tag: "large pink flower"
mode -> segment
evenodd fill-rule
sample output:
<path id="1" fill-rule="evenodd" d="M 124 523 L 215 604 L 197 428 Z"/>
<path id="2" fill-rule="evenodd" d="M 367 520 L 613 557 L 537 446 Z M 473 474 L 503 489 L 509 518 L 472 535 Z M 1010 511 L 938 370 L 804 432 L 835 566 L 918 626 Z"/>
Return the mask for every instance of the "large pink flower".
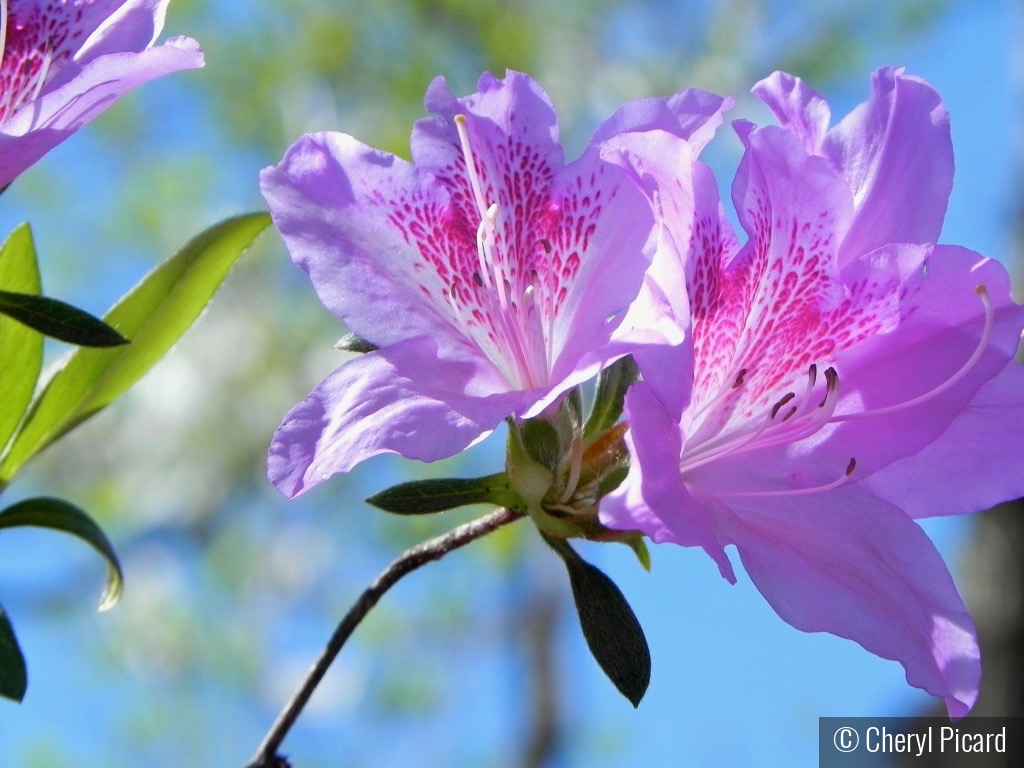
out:
<path id="1" fill-rule="evenodd" d="M 505 417 L 529 418 L 539 413 L 568 390 L 658 333 L 623 323 L 625 312 L 635 299 L 649 261 L 653 218 L 644 199 L 620 169 L 599 159 L 600 146 L 620 132 L 659 129 L 703 146 L 720 123 L 725 99 L 693 90 L 667 99 L 645 99 L 625 105 L 600 127 L 580 159 L 565 165 L 553 107 L 542 89 L 526 75 L 509 71 L 504 81 L 485 73 L 473 95 L 457 100 L 439 77 L 429 87 L 424 104 L 435 116 L 416 123 L 411 140 L 413 164 L 337 133 L 311 134 L 292 145 L 281 163 L 262 172 L 262 188 L 275 223 L 296 263 L 307 271 L 323 303 L 358 336 L 381 348 L 344 363 L 286 416 L 273 441 L 269 458 L 269 477 L 289 497 L 384 451 L 427 461 L 451 456 L 490 433 Z"/>
<path id="2" fill-rule="evenodd" d="M 203 65 L 203 56 L 196 41 L 185 37 L 173 38 L 161 46 L 152 46 L 163 25 L 168 0 L 0 0 L 0 54 L 0 189 L 5 186 L 62 141 L 111 105 L 115 100 L 133 88 L 162 75 Z"/>
<path id="3" fill-rule="evenodd" d="M 736 124 L 746 149 L 733 186 L 733 200 L 748 241 L 741 248 L 724 216 L 710 171 L 691 156 L 675 137 L 656 133 L 623 137 L 604 154 L 627 168 L 648 197 L 663 229 L 653 281 L 670 299 L 688 341 L 676 349 L 646 351 L 640 359 L 644 378 L 626 396 L 632 461 L 627 481 L 603 502 L 601 520 L 613 528 L 640 530 L 655 540 L 705 548 L 728 580 L 736 579 L 723 547 L 733 544 L 755 585 L 785 621 L 804 631 L 826 631 L 855 640 L 877 655 L 902 662 L 909 682 L 945 699 L 951 716 L 964 716 L 976 698 L 981 665 L 974 630 L 944 562 L 913 518 L 970 513 L 1024 493 L 1024 375 L 1013 359 L 1024 325 L 1024 311 L 1012 302 L 1005 268 L 963 248 L 936 245 L 952 181 L 952 154 L 946 110 L 934 88 L 888 68 L 875 73 L 871 98 L 830 130 L 826 102 L 797 79 L 777 72 L 753 89 L 773 110 L 783 127 Z"/>

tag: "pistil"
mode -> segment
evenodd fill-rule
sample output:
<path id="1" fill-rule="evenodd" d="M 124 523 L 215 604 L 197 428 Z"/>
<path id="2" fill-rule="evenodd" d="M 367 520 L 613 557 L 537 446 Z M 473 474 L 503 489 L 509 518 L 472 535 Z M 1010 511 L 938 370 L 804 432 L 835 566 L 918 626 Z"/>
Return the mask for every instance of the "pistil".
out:
<path id="1" fill-rule="evenodd" d="M 459 114 L 454 119 L 472 194 L 480 219 L 476 237 L 479 272 L 473 273 L 473 284 L 486 299 L 485 305 L 493 321 L 493 327 L 507 343 L 502 349 L 485 333 L 470 331 L 480 347 L 506 375 L 510 384 L 524 388 L 540 386 L 546 382 L 548 373 L 548 356 L 535 296 L 535 280 L 526 286 L 516 300 L 516 288 L 505 271 L 507 253 L 500 253 L 499 236 L 502 212 L 497 203 L 488 203 L 471 147 L 466 116 Z M 454 294 L 448 301 L 465 326 L 465 317 Z"/>

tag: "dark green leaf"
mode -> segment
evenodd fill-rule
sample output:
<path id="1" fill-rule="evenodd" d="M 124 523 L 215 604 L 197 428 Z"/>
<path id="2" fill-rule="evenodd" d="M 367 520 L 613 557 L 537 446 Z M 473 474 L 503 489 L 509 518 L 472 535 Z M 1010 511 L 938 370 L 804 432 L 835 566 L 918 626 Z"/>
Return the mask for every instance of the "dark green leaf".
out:
<path id="1" fill-rule="evenodd" d="M 519 510 L 525 509 L 524 503 L 512 489 L 505 473 L 471 479 L 436 479 L 405 482 L 387 489 L 369 498 L 367 502 L 385 511 L 406 515 L 429 514 L 472 504 L 493 504 Z"/>
<path id="2" fill-rule="evenodd" d="M 636 708 L 640 704 L 649 684 L 651 671 L 651 659 L 645 636 L 639 622 L 622 593 L 610 578 L 597 568 L 583 560 L 566 542 L 548 539 L 549 543 L 562 558 L 567 567 L 573 595 L 585 639 L 596 661 L 616 687 Z"/>
<path id="3" fill-rule="evenodd" d="M 342 351 L 358 353 L 366 353 L 378 350 L 377 346 L 359 337 L 352 333 L 348 333 L 335 344 L 335 349 Z"/>
<path id="4" fill-rule="evenodd" d="M 131 386 L 169 350 L 200 314 L 241 254 L 271 220 L 265 212 L 236 217 L 220 223 L 203 232 L 147 276 L 116 304 L 104 318 L 106 323 L 133 340 L 130 345 L 106 350 L 78 349 L 73 351 L 33 403 L 25 422 L 0 463 L 0 483 L 10 479 L 30 459 L 49 444 L 111 403 Z"/>
<path id="5" fill-rule="evenodd" d="M 631 355 L 620 359 L 600 373 L 592 411 L 584 429 L 584 437 L 592 437 L 615 425 L 622 414 L 624 398 L 628 388 L 639 378 L 639 370 Z"/>
<path id="6" fill-rule="evenodd" d="M 27 672 L 24 658 L 19 646 L 12 626 L 1 604 L 0 606 L 0 696 L 19 702 L 23 700 L 27 687 Z"/>
<path id="7" fill-rule="evenodd" d="M 94 316 L 63 302 L 47 297 L 4 291 L 0 291 L 0 312 L 45 335 L 74 345 L 90 347 L 110 347 L 129 343 L 125 338 Z"/>
<path id="8" fill-rule="evenodd" d="M 32 397 L 42 365 L 43 337 L 20 323 L 5 316 L 0 316 L 0 398 L 3 404 L 0 408 L 0 455 L 24 416 Z M 0 249 L 0 289 L 27 294 L 38 294 L 41 288 L 35 251 L 29 226 L 23 223 L 12 232 Z"/>
<path id="9" fill-rule="evenodd" d="M 21 501 L 0 512 L 0 529 L 27 526 L 51 529 L 68 533 L 88 543 L 106 559 L 108 566 L 108 577 L 106 587 L 100 601 L 99 610 L 104 611 L 114 606 L 120 598 L 123 588 L 123 575 L 118 558 L 110 542 L 100 527 L 82 510 L 60 499 L 40 497 Z"/>

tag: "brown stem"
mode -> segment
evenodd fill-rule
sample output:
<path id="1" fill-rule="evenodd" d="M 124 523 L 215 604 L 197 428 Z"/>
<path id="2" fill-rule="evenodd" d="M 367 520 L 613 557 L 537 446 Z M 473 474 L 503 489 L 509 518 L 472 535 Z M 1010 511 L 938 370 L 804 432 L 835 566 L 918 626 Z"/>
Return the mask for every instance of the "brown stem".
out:
<path id="1" fill-rule="evenodd" d="M 279 768 L 289 764 L 276 753 L 320 682 L 349 637 L 362 620 L 385 593 L 404 576 L 429 562 L 439 559 L 448 553 L 523 517 L 522 514 L 506 509 L 501 509 L 457 527 L 446 533 L 411 547 L 394 560 L 361 595 L 343 618 L 299 688 L 281 712 L 264 739 L 252 760 L 246 768 Z"/>

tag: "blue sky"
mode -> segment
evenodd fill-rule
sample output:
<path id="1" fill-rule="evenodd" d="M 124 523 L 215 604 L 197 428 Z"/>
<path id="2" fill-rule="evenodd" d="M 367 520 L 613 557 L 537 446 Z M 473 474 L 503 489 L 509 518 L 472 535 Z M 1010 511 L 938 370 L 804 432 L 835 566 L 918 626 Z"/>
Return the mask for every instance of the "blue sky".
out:
<path id="1" fill-rule="evenodd" d="M 933 700 L 905 683 L 900 666 L 875 658 L 847 640 L 796 632 L 777 617 L 738 568 L 740 583 L 730 587 L 703 553 L 666 546 L 653 548 L 654 572 L 645 574 L 625 548 L 586 546 L 580 551 L 612 576 L 630 600 L 647 634 L 654 665 L 652 685 L 637 712 L 615 691 L 583 648 L 572 616 L 563 617 L 558 647 L 561 679 L 571 727 L 598 726 L 598 741 L 573 740 L 562 764 L 566 766 L 670 766 L 794 768 L 816 765 L 818 716 L 901 715 L 928 706 Z M 958 171 L 942 239 L 1000 259 L 1009 251 L 1008 223 L 1014 189 L 1013 127 L 1020 124 L 1021 106 L 1013 84 L 1021 78 L 1018 31 L 1024 24 L 1009 0 L 961 4 L 927 37 L 897 49 L 871 50 L 871 66 L 902 65 L 936 85 L 950 110 Z M 75 640 L 29 622 L 15 622 L 30 661 L 31 696 L 19 709 L 0 702 L 0 766 L 21 766 L 26 743 L 53 736 L 72 754 L 93 755 L 104 735 L 92 728 L 93 718 L 109 720 L 117 699 L 95 705 L 67 697 L 70 680 L 78 692 L 98 683 L 98 674 L 77 664 L 73 644 L 103 645 L 103 633 L 90 613 L 75 622 Z M 410 722 L 408 732 L 391 732 L 378 747 L 382 766 L 416 765 L 426 750 L 436 750 L 429 765 L 445 765 L 444 756 L 461 739 L 510 748 L 503 698 L 521 695 L 516 658 L 470 653 L 460 646 L 459 665 L 442 666 L 442 674 L 457 674 L 462 697 L 439 732 L 426 733 Z M 241 764 L 261 737 L 266 713 L 243 712 L 222 724 L 225 741 L 235 741 L 220 756 Z M 328 752 L 361 738 L 339 722 L 339 717 L 311 718 L 292 738 Z M 970 533 L 969 520 L 946 520 L 925 523 L 956 574 L 958 553 Z M 864 70 L 859 91 L 834 94 L 823 88 L 837 118 L 867 96 L 869 69 Z M 443 564 L 416 575 L 425 584 L 400 592 L 397 601 L 460 575 Z M 355 675 L 370 649 L 356 647 L 342 657 L 334 682 Z M 22 539 L 21 553 L 55 552 L 58 558 L 78 545 L 51 544 L 41 539 Z M 538 559 L 533 579 L 538 586 L 563 578 L 557 563 Z M 475 459 L 488 466 L 501 462 L 499 439 L 475 448 Z M 305 653 L 321 643 L 319 625 L 305 628 L 293 644 Z M 371 467 L 353 482 L 378 484 L 386 471 Z M 16 592 L 19 583 L 9 562 L 0 584 Z M 122 675 L 118 683 L 123 693 L 148 694 Z M 213 712 L 221 701 L 212 685 L 203 702 Z M 755 117 L 743 103 L 732 116 Z M 719 184 L 725 190 L 732 177 L 720 169 Z M 111 295 L 88 307 L 100 312 Z"/>

